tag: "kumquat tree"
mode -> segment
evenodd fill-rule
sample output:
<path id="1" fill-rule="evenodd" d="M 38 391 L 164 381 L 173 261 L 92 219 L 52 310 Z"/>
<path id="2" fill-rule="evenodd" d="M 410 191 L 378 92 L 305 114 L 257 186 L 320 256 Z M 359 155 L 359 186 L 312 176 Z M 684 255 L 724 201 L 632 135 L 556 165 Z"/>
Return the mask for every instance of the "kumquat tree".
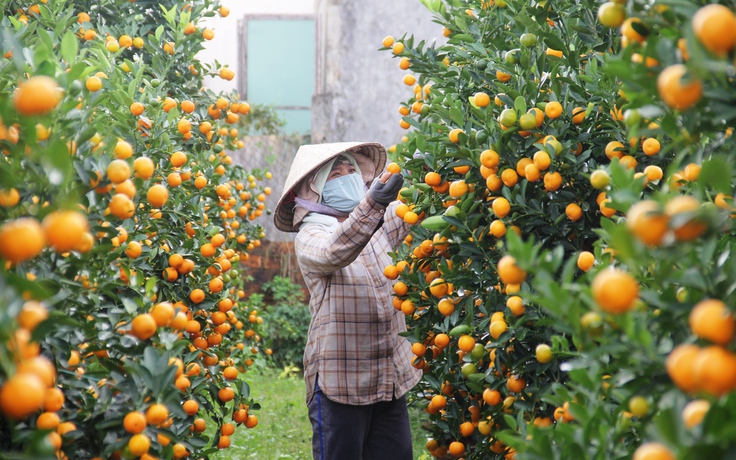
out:
<path id="1" fill-rule="evenodd" d="M 733 169 L 736 23 L 733 1 L 722 5 L 688 1 L 625 1 L 423 0 L 448 39 L 442 44 L 415 41 L 412 35 L 385 38 L 382 49 L 392 52 L 413 95 L 399 106 L 401 126 L 408 130 L 401 142 L 390 149 L 395 168 L 408 177 L 397 212 L 413 229 L 384 272 L 394 284 L 394 306 L 406 314 L 415 365 L 425 373 L 412 398 L 426 410 L 427 457 L 477 459 L 614 459 L 655 460 L 731 458 L 736 450 L 736 438 L 729 422 L 736 416 L 736 364 L 733 311 L 736 264 L 731 255 L 734 243 Z"/>
<path id="2" fill-rule="evenodd" d="M 228 152 L 242 147 L 252 108 L 235 94 L 216 94 L 202 86 L 205 75 L 231 80 L 235 73 L 227 67 L 200 62 L 195 56 L 215 32 L 200 25 L 204 18 L 230 14 L 215 1 L 165 1 L 105 0 L 101 1 L 11 0 L 2 2 L 0 32 L 0 290 L 0 458 L 143 458 L 205 458 L 228 445 L 236 427 L 254 428 L 258 422 L 248 384 L 238 376 L 262 354 L 259 311 L 238 303 L 244 295 L 238 262 L 265 236 L 257 222 L 270 189 L 261 184 L 272 175 L 264 170 L 247 171 L 234 165 Z"/>

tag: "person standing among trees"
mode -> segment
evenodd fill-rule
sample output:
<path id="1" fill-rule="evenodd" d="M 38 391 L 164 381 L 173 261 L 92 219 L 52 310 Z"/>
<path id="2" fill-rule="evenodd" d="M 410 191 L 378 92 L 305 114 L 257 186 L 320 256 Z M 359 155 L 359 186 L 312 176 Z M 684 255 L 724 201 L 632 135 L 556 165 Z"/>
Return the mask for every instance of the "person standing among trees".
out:
<path id="1" fill-rule="evenodd" d="M 392 263 L 388 253 L 396 248 L 409 232 L 409 226 L 395 215 L 396 197 L 403 183 L 401 174 L 382 173 L 386 163 L 386 151 L 379 143 L 351 143 L 302 145 L 296 154 L 275 212 L 275 225 L 284 232 L 296 232 L 295 249 L 299 266 L 310 293 L 311 320 L 304 356 L 304 372 L 307 389 L 307 401 L 313 432 L 312 446 L 314 459 L 339 460 L 411 460 L 413 455 L 408 413 L 405 395 L 421 378 L 421 371 L 411 366 L 412 353 L 409 342 L 399 334 L 406 330 L 404 314 L 393 308 L 391 300 L 392 284 L 383 274 L 383 267 Z"/>

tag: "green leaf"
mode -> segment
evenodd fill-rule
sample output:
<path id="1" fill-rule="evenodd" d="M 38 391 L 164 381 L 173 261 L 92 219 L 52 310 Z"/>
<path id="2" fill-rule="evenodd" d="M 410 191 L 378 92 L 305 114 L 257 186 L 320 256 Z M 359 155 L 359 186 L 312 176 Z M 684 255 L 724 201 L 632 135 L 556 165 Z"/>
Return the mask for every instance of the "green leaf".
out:
<path id="1" fill-rule="evenodd" d="M 411 117 L 407 116 L 403 117 L 402 116 L 402 120 L 406 121 L 407 123 L 417 129 L 421 129 L 421 126 L 419 122 L 415 119 Z"/>
<path id="2" fill-rule="evenodd" d="M 514 109 L 521 113 L 526 113 L 527 109 L 527 105 L 524 97 L 522 96 L 518 96 L 514 101 Z"/>
<path id="3" fill-rule="evenodd" d="M 35 50 L 42 53 L 38 55 L 34 55 L 34 61 L 38 66 L 41 62 L 36 58 L 39 56 L 46 56 L 51 57 L 52 51 L 54 47 L 52 36 L 50 31 L 43 29 L 39 28 L 37 34 L 38 38 L 39 38 L 43 45 L 44 46 L 40 46 Z"/>
<path id="4" fill-rule="evenodd" d="M 516 420 L 512 416 L 508 414 L 504 414 L 504 421 L 507 423 L 511 430 L 517 430 L 517 425 Z"/>
<path id="5" fill-rule="evenodd" d="M 162 360 L 159 359 L 159 355 L 154 348 L 149 346 L 144 349 L 143 357 L 142 366 L 149 370 L 153 374 L 161 371 Z"/>
<path id="6" fill-rule="evenodd" d="M 732 165 L 722 157 L 717 157 L 702 163 L 702 168 L 698 179 L 698 183 L 705 188 L 711 188 L 724 193 L 730 194 L 731 190 L 731 179 L 733 172 Z"/>
<path id="7" fill-rule="evenodd" d="M 44 299 L 52 295 L 52 291 L 39 282 L 31 281 L 24 277 L 7 271 L 4 275 L 11 286 L 13 286 L 20 291 L 32 293 L 35 298 Z"/>
<path id="8" fill-rule="evenodd" d="M 149 296 L 153 293 L 157 283 L 157 278 L 155 277 L 151 277 L 146 281 L 145 285 L 145 289 L 146 295 L 150 295 Z"/>
<path id="9" fill-rule="evenodd" d="M 121 297 L 121 301 L 127 313 L 132 315 L 138 311 L 138 305 L 133 299 L 126 297 Z"/>
<path id="10" fill-rule="evenodd" d="M 70 70 L 67 74 L 69 81 L 77 79 L 83 76 L 92 72 L 94 68 L 92 68 L 83 62 L 78 63 L 73 65 Z"/>
<path id="11" fill-rule="evenodd" d="M 426 141 L 424 137 L 420 136 L 419 135 L 416 139 L 416 146 L 419 151 L 422 152 L 426 150 Z"/>
<path id="12" fill-rule="evenodd" d="M 193 447 L 198 448 L 202 448 L 206 446 L 208 442 L 208 438 L 206 437 L 196 437 L 192 436 L 192 437 L 187 438 L 187 442 Z"/>
<path id="13" fill-rule="evenodd" d="M 250 397 L 250 387 L 249 385 L 246 381 L 242 380 L 240 382 L 239 388 L 238 390 L 242 398 L 247 399 Z"/>
<path id="14" fill-rule="evenodd" d="M 69 180 L 72 170 L 72 158 L 69 154 L 66 144 L 61 139 L 56 139 L 41 152 L 43 162 L 51 175 L 50 180 L 59 184 L 64 183 Z M 62 177 L 57 177 L 59 173 Z"/>
<path id="15" fill-rule="evenodd" d="M 567 51 L 567 46 L 556 35 L 549 33 L 539 33 L 540 36 L 544 41 L 547 45 L 549 47 L 556 50 L 563 51 L 563 53 Z"/>
<path id="16" fill-rule="evenodd" d="M 654 119 L 658 118 L 664 114 L 664 110 L 660 106 L 656 105 L 648 105 L 640 108 L 638 110 L 640 114 L 643 118 L 650 119 Z"/>
<path id="17" fill-rule="evenodd" d="M 659 436 L 663 439 L 674 445 L 678 444 L 679 437 L 678 432 L 677 425 L 675 421 L 679 418 L 672 408 L 662 410 L 654 419 L 654 425 Z"/>
<path id="18" fill-rule="evenodd" d="M 458 108 L 454 106 L 450 108 L 449 113 L 451 120 L 456 124 L 461 127 L 464 125 L 464 117 L 462 111 Z"/>
<path id="19" fill-rule="evenodd" d="M 476 38 L 469 34 L 454 34 L 456 35 L 452 35 L 451 40 L 450 38 L 449 43 L 453 44 L 457 44 L 467 42 L 474 42 Z"/>
<path id="20" fill-rule="evenodd" d="M 176 5 L 173 5 L 168 11 L 163 5 L 159 5 L 164 13 L 164 17 L 171 26 L 174 27 L 175 25 L 175 19 L 177 11 L 177 9 Z"/>
<path id="21" fill-rule="evenodd" d="M 62 39 L 61 44 L 61 54 L 63 58 L 70 67 L 75 63 L 78 51 L 78 45 L 77 38 L 73 31 L 68 31 Z"/>
<path id="22" fill-rule="evenodd" d="M 575 381 L 579 383 L 584 387 L 589 390 L 593 390 L 597 387 L 597 383 L 593 381 L 588 373 L 590 371 L 586 368 L 581 369 L 577 369 L 570 371 L 570 377 Z"/>

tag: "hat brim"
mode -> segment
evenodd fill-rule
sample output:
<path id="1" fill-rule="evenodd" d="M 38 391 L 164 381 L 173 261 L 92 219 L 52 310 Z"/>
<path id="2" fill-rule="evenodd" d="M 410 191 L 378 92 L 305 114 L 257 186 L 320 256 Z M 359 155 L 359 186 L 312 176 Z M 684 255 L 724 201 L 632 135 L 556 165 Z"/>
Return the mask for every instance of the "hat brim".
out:
<path id="1" fill-rule="evenodd" d="M 374 166 L 373 170 L 366 171 L 361 167 L 364 180 L 369 183 L 385 169 L 387 155 L 384 147 L 380 143 L 366 142 L 345 142 L 343 143 L 309 144 L 301 146 L 297 152 L 286 180 L 282 194 L 274 213 L 274 224 L 280 230 L 286 232 L 296 232 L 297 230 L 294 225 L 294 192 L 305 178 L 342 153 L 348 152 L 356 156 L 361 155 L 367 157 Z"/>

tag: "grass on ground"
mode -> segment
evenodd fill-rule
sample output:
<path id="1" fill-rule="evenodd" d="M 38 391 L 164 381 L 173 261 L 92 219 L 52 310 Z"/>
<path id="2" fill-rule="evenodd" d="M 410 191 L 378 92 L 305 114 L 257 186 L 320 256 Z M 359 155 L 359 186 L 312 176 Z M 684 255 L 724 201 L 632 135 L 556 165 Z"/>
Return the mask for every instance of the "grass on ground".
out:
<path id="1" fill-rule="evenodd" d="M 243 426 L 239 427 L 231 437 L 231 446 L 213 456 L 213 460 L 238 460 L 247 459 L 280 460 L 284 459 L 297 460 L 311 460 L 311 429 L 305 399 L 305 385 L 302 376 L 279 377 L 280 369 L 264 368 L 251 368 L 243 377 L 250 385 L 252 397 L 261 404 L 262 409 L 254 412 L 259 418 L 259 425 L 252 429 L 247 429 Z M 425 451 L 426 433 L 419 427 L 423 412 L 410 406 L 410 413 L 413 440 L 414 458 L 418 459 Z"/>

